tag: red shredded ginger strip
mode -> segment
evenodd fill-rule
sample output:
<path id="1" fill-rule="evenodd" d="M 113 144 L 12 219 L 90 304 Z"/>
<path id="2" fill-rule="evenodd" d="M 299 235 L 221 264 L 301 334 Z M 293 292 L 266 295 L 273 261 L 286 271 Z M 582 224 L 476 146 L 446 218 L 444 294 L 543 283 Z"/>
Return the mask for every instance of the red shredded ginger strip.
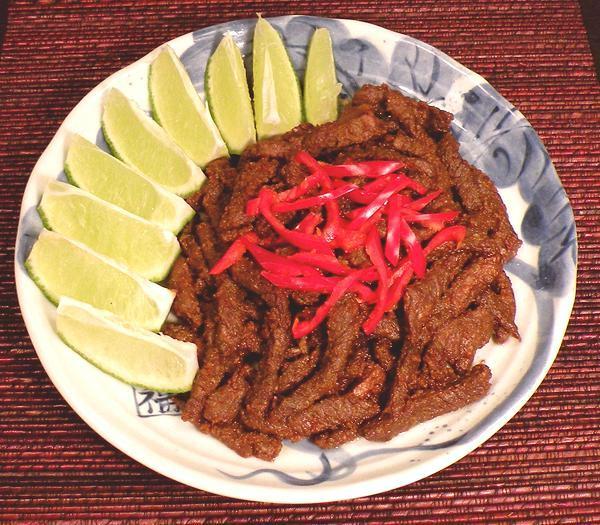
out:
<path id="1" fill-rule="evenodd" d="M 467 233 L 463 225 L 446 226 L 459 217 L 457 211 L 422 213 L 423 209 L 441 194 L 441 189 L 429 192 L 423 185 L 401 172 L 406 166 L 398 161 L 371 161 L 333 165 L 318 161 L 302 150 L 293 159 L 308 169 L 309 175 L 298 185 L 278 193 L 267 187 L 262 188 L 257 198 L 248 201 L 245 212 L 250 216 L 262 215 L 278 237 L 261 241 L 255 233 L 246 233 L 235 240 L 209 273 L 215 275 L 227 270 L 248 252 L 262 268 L 261 275 L 275 286 L 290 290 L 323 294 L 327 296 L 310 319 L 295 318 L 291 331 L 295 338 L 302 338 L 320 325 L 340 298 L 347 292 L 356 293 L 360 301 L 373 306 L 362 328 L 367 335 L 373 332 L 385 313 L 397 306 L 411 280 L 425 276 L 427 255 L 445 243 L 451 242 L 459 246 Z M 338 253 L 348 253 L 361 248 L 365 250 L 372 264 L 365 268 L 352 268 Z M 275 214 L 307 210 L 293 229 L 288 228 Z M 416 224 L 437 232 L 423 248 L 410 224 Z M 292 246 L 296 251 L 290 255 L 283 255 L 267 249 L 263 246 Z M 360 186 L 355 181 L 360 178 L 369 180 Z M 400 259 L 403 249 L 406 256 Z M 346 204 L 340 207 L 342 198 Z"/>

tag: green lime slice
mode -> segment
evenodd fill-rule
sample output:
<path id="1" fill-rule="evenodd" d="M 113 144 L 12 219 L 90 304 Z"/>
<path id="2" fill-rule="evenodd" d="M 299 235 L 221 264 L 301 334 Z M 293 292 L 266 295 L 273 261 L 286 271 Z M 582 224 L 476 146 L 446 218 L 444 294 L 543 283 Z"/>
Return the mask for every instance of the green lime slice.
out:
<path id="1" fill-rule="evenodd" d="M 94 251 L 124 265 L 130 270 L 152 281 L 161 281 L 166 277 L 180 249 L 176 236 L 171 232 L 100 199 L 72 185 L 57 181 L 50 181 L 43 195 L 38 210 L 43 223 L 46 228 L 85 245 Z"/>
<path id="2" fill-rule="evenodd" d="M 159 331 L 169 311 L 175 294 L 166 288 L 146 280 L 104 257 L 96 254 L 82 244 L 69 240 L 54 232 L 43 230 L 33 247 L 25 265 L 31 277 L 49 300 L 55 304 L 64 296 L 85 302 L 101 309 L 109 311 L 138 326 L 154 331 Z"/>
<path id="3" fill-rule="evenodd" d="M 57 333 L 68 346 L 101 370 L 126 383 L 135 386 L 166 393 L 182 393 L 190 390 L 196 372 L 198 368 L 196 345 L 175 340 L 170 337 L 143 330 L 122 321 L 112 314 L 92 307 L 84 303 L 67 298 L 62 298 L 58 306 L 56 322 Z"/>
<path id="4" fill-rule="evenodd" d="M 304 104 L 307 121 L 314 125 L 318 125 L 336 120 L 338 115 L 338 97 L 342 87 L 337 81 L 331 39 L 328 30 L 324 28 L 317 28 L 312 36 L 309 47 L 304 82 Z"/>
<path id="5" fill-rule="evenodd" d="M 248 146 L 256 142 L 256 134 L 254 126 L 254 119 L 247 82 L 246 72 L 240 50 L 235 44 L 230 34 L 226 34 L 207 63 L 205 86 L 207 94 L 207 100 L 213 117 L 231 154 L 239 154 Z"/>
<path id="6" fill-rule="evenodd" d="M 259 140 L 287 132 L 301 123 L 302 119 L 302 107 L 299 83 L 291 62 L 279 33 L 265 20 L 259 16 L 254 32 L 253 49 L 253 77 L 254 109 L 257 133 Z"/>
<path id="7" fill-rule="evenodd" d="M 128 99 L 117 89 L 111 89 L 106 96 L 102 118 L 102 127 L 105 138 L 113 154 L 128 164 L 138 169 L 146 176 L 166 189 L 181 196 L 186 196 L 196 191 L 202 184 L 205 178 L 201 169 L 171 140 L 167 134 L 153 119 L 148 116 L 134 103 Z"/>
<path id="8" fill-rule="evenodd" d="M 194 215 L 194 210 L 181 198 L 165 190 L 148 179 L 135 169 L 128 166 L 78 135 L 75 135 L 71 141 L 64 166 L 68 181 L 100 198 L 177 234 Z"/>
<path id="9" fill-rule="evenodd" d="M 214 159 L 228 155 L 228 150 L 207 108 L 198 95 L 183 65 L 170 47 L 165 46 L 150 66 L 149 81 L 150 97 L 154 118 L 170 136 L 195 163 L 202 167 Z"/>

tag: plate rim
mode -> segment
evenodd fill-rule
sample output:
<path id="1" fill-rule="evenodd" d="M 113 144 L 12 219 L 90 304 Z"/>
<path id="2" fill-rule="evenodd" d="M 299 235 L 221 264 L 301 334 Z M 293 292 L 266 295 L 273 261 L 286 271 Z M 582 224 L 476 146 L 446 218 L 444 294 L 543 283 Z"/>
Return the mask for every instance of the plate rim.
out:
<path id="1" fill-rule="evenodd" d="M 310 487 L 291 486 L 267 487 L 255 486 L 250 493 L 238 484 L 237 480 L 221 477 L 218 484 L 211 484 L 212 478 L 197 470 L 195 479 L 182 471 L 172 460 L 168 460 L 153 451 L 140 451 L 139 443 L 130 441 L 124 433 L 115 433 L 103 426 L 101 419 L 79 405 L 78 397 L 69 392 L 68 388 L 56 379 L 54 369 L 39 350 L 43 345 L 35 328 L 35 316 L 23 305 L 23 280 L 28 278 L 19 266 L 17 249 L 23 234 L 23 220 L 25 209 L 25 195 L 31 191 L 32 181 L 31 174 L 35 172 L 42 158 L 57 139 L 70 115 L 92 95 L 103 91 L 124 71 L 136 65 L 149 62 L 158 49 L 173 42 L 193 35 L 196 31 L 191 31 L 163 42 L 140 58 L 124 66 L 105 78 L 86 93 L 65 117 L 40 155 L 29 175 L 20 206 L 14 256 L 15 281 L 19 306 L 27 331 L 39 360 L 54 386 L 66 402 L 85 423 L 100 437 L 135 461 L 160 474 L 191 487 L 226 497 L 268 503 L 301 504 L 334 502 L 369 496 L 402 487 L 428 477 L 452 465 L 485 443 L 512 419 L 533 395 L 546 376 L 558 354 L 568 326 L 575 300 L 578 265 L 577 252 L 578 248 L 576 223 L 573 216 L 575 231 L 575 262 L 570 284 L 562 298 L 565 303 L 564 326 L 559 330 L 542 370 L 527 387 L 519 398 L 500 414 L 473 440 L 456 447 L 451 453 L 411 469 L 409 476 L 396 473 L 351 482 L 343 487 L 328 487 L 322 484 L 313 486 L 317 490 L 302 490 Z M 363 25 L 369 31 L 381 31 L 405 38 L 418 46 L 439 56 L 455 69 L 481 81 L 481 88 L 499 97 L 506 103 L 512 106 L 484 77 L 463 65 L 442 51 L 416 38 L 362 20 L 292 14 L 265 18 L 275 23 L 299 17 L 321 20 L 331 20 Z M 250 22 L 256 18 L 235 19 L 203 27 L 198 30 L 213 29 L 236 22 Z M 570 201 L 566 195 L 571 215 L 573 211 Z M 555 169 L 553 170 L 563 188 L 562 182 Z M 344 495 L 335 494 L 343 491 Z"/>

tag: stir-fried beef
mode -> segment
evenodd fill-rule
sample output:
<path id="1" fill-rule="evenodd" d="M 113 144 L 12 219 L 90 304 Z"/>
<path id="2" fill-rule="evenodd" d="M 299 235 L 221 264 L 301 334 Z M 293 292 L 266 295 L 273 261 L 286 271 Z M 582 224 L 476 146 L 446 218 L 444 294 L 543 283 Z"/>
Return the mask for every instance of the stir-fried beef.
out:
<path id="1" fill-rule="evenodd" d="M 456 380 L 467 372 L 471 367 L 476 350 L 485 344 L 493 333 L 493 317 L 489 309 L 484 306 L 479 306 L 472 310 L 469 310 L 463 315 L 451 320 L 439 329 L 423 352 L 421 366 L 422 373 L 419 378 L 419 387 L 428 388 L 432 385 L 449 383 Z"/>
<path id="2" fill-rule="evenodd" d="M 385 86 L 362 86 L 337 121 L 315 127 L 305 123 L 284 135 L 264 140 L 247 148 L 239 158 L 214 160 L 206 169 L 207 183 L 187 201 L 197 210 L 197 217 L 179 234 L 182 251 L 166 284 L 178 293 L 172 307 L 180 324 L 166 324 L 163 333 L 198 345 L 199 370 L 187 399 L 178 398 L 183 418 L 243 456 L 272 460 L 279 454 L 282 439 L 310 439 L 321 448 L 335 447 L 361 436 L 374 440 L 387 440 L 417 424 L 481 399 L 489 389 L 491 373 L 484 363 L 475 364 L 477 351 L 491 339 L 500 343 L 519 335 L 515 322 L 515 297 L 503 266 L 516 252 L 520 243 L 511 226 L 498 192 L 487 176 L 460 157 L 450 126 L 453 115 L 404 96 Z M 293 158 L 303 150 L 330 164 L 369 160 L 396 160 L 405 164 L 408 175 L 431 191 L 441 192 L 421 213 L 460 212 L 454 223 L 466 226 L 466 236 L 460 247 L 441 245 L 429 255 L 425 277 L 411 279 L 402 302 L 385 316 L 368 337 L 360 328 L 370 311 L 354 293 L 346 293 L 335 305 L 324 323 L 298 341 L 292 338 L 292 318 L 311 318 L 324 297 L 319 293 L 278 289 L 261 275 L 261 268 L 248 253 L 219 276 L 208 272 L 240 234 L 253 230 L 263 239 L 275 239 L 271 225 L 262 217 L 250 217 L 246 212 L 247 203 L 266 185 L 279 192 L 302 183 L 309 171 Z M 353 270 L 373 265 L 362 246 L 337 256 Z M 434 225 L 414 225 L 415 236 L 425 245 L 436 232 Z M 291 229 L 300 221 L 295 211 L 277 215 Z M 338 202 L 342 211 L 351 209 L 350 201 L 342 197 Z M 376 225 L 381 237 L 386 235 L 384 220 Z M 274 250 L 284 255 L 285 249 L 276 244 Z"/>
<path id="3" fill-rule="evenodd" d="M 490 386 L 491 372 L 485 364 L 478 364 L 456 382 L 441 388 L 419 392 L 409 397 L 401 408 L 394 414 L 385 414 L 382 420 L 374 425 L 367 425 L 363 430 L 363 435 L 369 439 L 377 441 L 387 441 L 399 433 L 405 431 L 422 422 L 463 407 L 480 399 L 488 392 Z"/>
<path id="4" fill-rule="evenodd" d="M 211 424 L 204 421 L 200 421 L 196 425 L 201 431 L 213 436 L 222 442 L 242 457 L 249 457 L 253 456 L 268 461 L 273 460 L 280 452 L 282 445 L 281 440 L 263 433 L 252 431 L 245 428 L 242 424 L 237 422 L 221 425 Z"/>
<path id="5" fill-rule="evenodd" d="M 305 382 L 298 386 L 292 394 L 283 398 L 273 413 L 274 420 L 285 420 L 295 412 L 306 409 L 320 399 L 335 392 L 338 380 L 343 372 L 360 330 L 359 304 L 354 295 L 347 294 L 333 309 L 327 323 L 328 342 L 316 373 Z"/>
<path id="6" fill-rule="evenodd" d="M 291 319 L 287 294 L 278 288 L 274 302 L 267 313 L 264 321 L 267 334 L 263 355 L 258 364 L 255 381 L 250 390 L 246 400 L 243 420 L 249 427 L 259 430 L 280 434 L 284 433 L 277 423 L 266 422 L 267 413 L 278 387 L 279 379 L 278 374 L 290 345 L 290 335 Z"/>
<path id="7" fill-rule="evenodd" d="M 319 359 L 319 352 L 315 350 L 292 361 L 287 362 L 283 364 L 278 380 L 277 387 L 277 393 L 284 393 L 300 383 L 313 371 L 317 364 Z"/>
<path id="8" fill-rule="evenodd" d="M 279 165 L 278 161 L 267 159 L 261 159 L 251 162 L 245 162 L 233 184 L 233 191 L 230 199 L 225 206 L 219 224 L 222 239 L 229 242 L 234 240 L 239 234 L 249 230 L 254 222 L 246 213 L 246 204 L 248 200 L 257 196 L 260 188 L 276 176 Z"/>
<path id="9" fill-rule="evenodd" d="M 486 292 L 482 300 L 489 308 L 493 316 L 494 322 L 494 331 L 493 338 L 496 343 L 503 343 L 507 341 L 510 336 L 520 340 L 519 333 L 514 321 L 516 309 L 516 305 L 513 290 L 509 278 L 503 270 L 499 275 L 497 279 Z"/>
<path id="10" fill-rule="evenodd" d="M 206 174 L 208 179 L 202 190 L 201 209 L 207 216 L 210 222 L 213 227 L 218 227 L 225 206 L 226 200 L 231 191 L 231 187 L 236 179 L 237 171 L 234 167 L 230 165 L 227 159 L 218 159 L 211 163 L 206 169 Z"/>
<path id="11" fill-rule="evenodd" d="M 249 386 L 246 378 L 249 374 L 249 366 L 240 366 L 223 385 L 217 389 L 207 398 L 203 413 L 204 418 L 213 423 L 228 423 L 234 421 L 240 410 L 244 398 L 249 388 Z"/>
<path id="12" fill-rule="evenodd" d="M 358 437 L 358 430 L 354 427 L 342 427 L 333 431 L 328 431 L 318 434 L 311 438 L 311 439 L 315 444 L 324 449 L 334 448 L 338 447 L 347 442 L 352 441 Z"/>
<path id="13" fill-rule="evenodd" d="M 185 321 L 195 329 L 199 328 L 203 320 L 201 311 L 194 288 L 194 279 L 185 257 L 179 257 L 174 264 L 167 284 L 168 287 L 177 291 L 172 307 L 173 312 L 181 319 Z"/>

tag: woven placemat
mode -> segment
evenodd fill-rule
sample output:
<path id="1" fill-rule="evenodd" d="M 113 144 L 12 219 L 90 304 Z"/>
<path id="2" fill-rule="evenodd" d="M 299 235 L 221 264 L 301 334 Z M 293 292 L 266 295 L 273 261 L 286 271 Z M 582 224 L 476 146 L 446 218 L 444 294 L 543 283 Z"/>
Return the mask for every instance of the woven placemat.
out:
<path id="1" fill-rule="evenodd" d="M 0 66 L 0 520 L 17 521 L 145 520 L 167 522 L 239 523 L 243 522 L 328 523 L 585 523 L 600 522 L 600 183 L 600 91 L 579 9 L 575 0 L 516 1 L 365 0 L 329 1 L 259 2 L 210 0 L 177 2 L 140 0 L 101 2 L 47 1 L 10 2 Z M 65 116 L 87 91 L 109 75 L 169 39 L 195 29 L 260 12 L 268 16 L 285 14 L 298 13 L 361 19 L 414 36 L 436 46 L 486 78 L 527 116 L 545 143 L 571 199 L 577 221 L 579 244 L 578 292 L 572 319 L 559 356 L 541 387 L 517 416 L 481 448 L 442 472 L 410 486 L 368 498 L 323 505 L 285 506 L 236 501 L 188 488 L 150 471 L 112 447 L 87 427 L 58 394 L 39 363 L 20 317 L 13 277 L 13 248 L 20 202 L 29 172 Z"/>

